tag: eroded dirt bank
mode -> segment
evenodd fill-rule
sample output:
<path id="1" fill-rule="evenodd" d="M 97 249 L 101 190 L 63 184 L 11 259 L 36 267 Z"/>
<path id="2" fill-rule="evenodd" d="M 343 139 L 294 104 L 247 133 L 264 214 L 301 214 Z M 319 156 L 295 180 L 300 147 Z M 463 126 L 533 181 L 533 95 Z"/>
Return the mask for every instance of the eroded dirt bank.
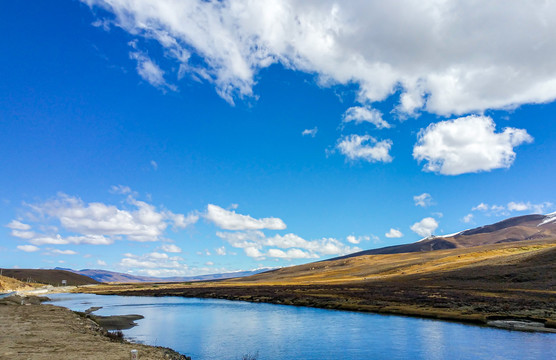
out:
<path id="1" fill-rule="evenodd" d="M 131 349 L 138 349 L 140 360 L 153 359 L 166 359 L 185 360 L 186 357 L 170 349 L 129 343 L 124 341 L 111 339 L 107 336 L 107 331 L 91 320 L 64 308 L 51 305 L 41 305 L 38 299 L 31 297 L 24 300 L 25 305 L 21 305 L 21 301 L 12 301 L 3 299 L 0 303 L 0 359 L 22 360 L 33 359 L 55 359 L 66 360 L 85 359 L 126 360 L 130 358 Z"/>

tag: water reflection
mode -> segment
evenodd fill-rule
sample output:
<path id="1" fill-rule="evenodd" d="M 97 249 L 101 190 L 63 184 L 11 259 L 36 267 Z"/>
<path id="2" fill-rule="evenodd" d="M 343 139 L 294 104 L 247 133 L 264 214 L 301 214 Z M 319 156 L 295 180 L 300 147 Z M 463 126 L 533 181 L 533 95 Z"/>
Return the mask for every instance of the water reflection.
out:
<path id="1" fill-rule="evenodd" d="M 556 335 L 550 334 L 524 333 L 415 318 L 336 311 L 319 309 L 206 299 L 191 299 L 176 297 L 133 297 L 103 296 L 84 294 L 60 294 L 52 296 L 55 304 L 82 311 L 92 306 L 104 306 L 96 313 L 100 315 L 139 314 L 146 318 L 136 321 L 140 326 L 124 331 L 126 337 L 148 344 L 169 347 L 191 356 L 195 360 L 240 359 L 242 354 L 259 353 L 258 360 L 313 359 L 488 359 L 545 359 L 556 352 Z"/>

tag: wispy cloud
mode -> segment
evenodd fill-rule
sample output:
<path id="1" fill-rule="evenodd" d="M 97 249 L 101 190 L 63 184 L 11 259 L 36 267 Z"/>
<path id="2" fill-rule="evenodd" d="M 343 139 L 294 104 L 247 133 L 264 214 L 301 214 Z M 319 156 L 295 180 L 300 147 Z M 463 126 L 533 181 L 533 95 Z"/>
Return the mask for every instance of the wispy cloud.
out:
<path id="1" fill-rule="evenodd" d="M 318 131 L 318 129 L 319 128 L 315 127 L 311 129 L 306 129 L 302 131 L 302 136 L 310 136 L 314 138 L 316 135 Z"/>
<path id="2" fill-rule="evenodd" d="M 416 206 L 425 207 L 431 206 L 433 204 L 432 200 L 432 196 L 428 193 L 422 193 L 424 194 L 414 196 L 413 199 L 415 203 Z"/>
<path id="3" fill-rule="evenodd" d="M 526 211 L 531 212 L 538 214 L 544 214 L 552 208 L 553 208 L 554 204 L 550 202 L 544 202 L 536 204 L 529 202 L 515 202 L 511 201 L 506 205 L 499 205 L 495 204 L 491 205 L 485 203 L 481 203 L 471 209 L 471 211 L 484 213 L 487 215 L 497 215 L 495 216 L 503 215 L 507 216 L 512 212 L 522 212 Z"/>

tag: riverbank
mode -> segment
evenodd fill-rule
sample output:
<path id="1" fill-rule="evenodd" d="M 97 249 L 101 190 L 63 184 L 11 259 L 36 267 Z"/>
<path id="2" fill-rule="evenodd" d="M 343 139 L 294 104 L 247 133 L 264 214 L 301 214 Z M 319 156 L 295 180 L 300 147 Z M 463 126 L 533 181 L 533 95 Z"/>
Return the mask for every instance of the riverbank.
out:
<path id="1" fill-rule="evenodd" d="M 56 359 L 63 360 L 86 359 L 125 360 L 129 359 L 131 350 L 138 350 L 140 360 L 166 359 L 175 360 L 186 360 L 186 357 L 170 349 L 131 343 L 126 341 L 115 335 L 110 336 L 109 332 L 90 319 L 67 309 L 52 305 L 41 304 L 41 298 L 31 296 L 26 298 L 16 297 L 5 298 L 0 300 L 0 352 L 0 358 L 13 360 L 42 359 Z"/>
<path id="2" fill-rule="evenodd" d="M 556 332 L 556 242 L 555 238 L 535 240 L 459 249 L 441 250 L 419 253 L 372 255 L 318 262 L 281 269 L 248 277 L 221 281 L 163 284 L 105 284 L 76 289 L 76 291 L 103 294 L 149 296 L 175 296 L 225 299 L 376 313 L 412 316 L 446 320 L 526 331 Z"/>

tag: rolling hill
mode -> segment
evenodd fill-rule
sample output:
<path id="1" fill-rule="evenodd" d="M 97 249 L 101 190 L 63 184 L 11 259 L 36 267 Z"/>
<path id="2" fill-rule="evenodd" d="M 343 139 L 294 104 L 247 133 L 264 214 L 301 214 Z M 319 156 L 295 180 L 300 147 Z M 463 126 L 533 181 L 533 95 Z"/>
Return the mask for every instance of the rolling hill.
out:
<path id="1" fill-rule="evenodd" d="M 25 282 L 30 282 L 46 284 L 55 286 L 59 286 L 62 284 L 62 280 L 66 280 L 68 286 L 72 286 L 92 284 L 98 284 L 99 282 L 89 277 L 68 271 L 62 270 L 32 269 L 2 269 L 2 275 Z"/>
<path id="2" fill-rule="evenodd" d="M 526 240 L 550 238 L 556 236 L 556 213 L 545 215 L 528 215 L 510 218 L 496 223 L 460 232 L 455 234 L 443 236 L 431 236 L 420 241 L 413 243 L 367 250 L 332 259 L 330 260 L 354 257 L 365 255 L 394 254 L 416 252 L 422 252 L 447 249 L 464 248 L 485 245 Z"/>

